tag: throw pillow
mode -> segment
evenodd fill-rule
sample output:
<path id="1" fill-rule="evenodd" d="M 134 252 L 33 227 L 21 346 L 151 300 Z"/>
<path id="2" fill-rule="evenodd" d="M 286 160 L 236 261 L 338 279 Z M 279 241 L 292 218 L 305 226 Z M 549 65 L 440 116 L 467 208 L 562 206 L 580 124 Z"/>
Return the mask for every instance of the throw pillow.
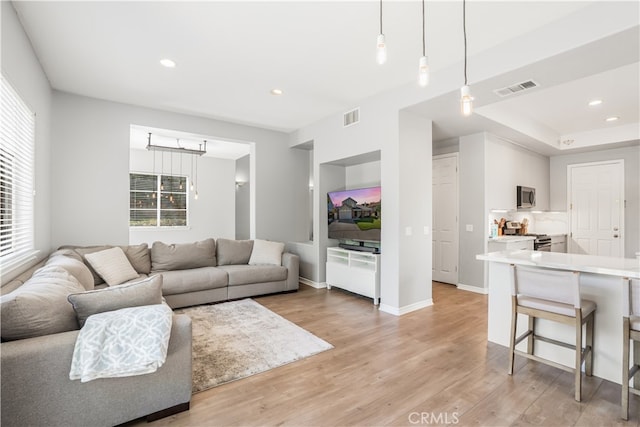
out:
<path id="1" fill-rule="evenodd" d="M 61 267 L 53 265 L 48 265 L 37 270 L 32 277 L 16 290 L 0 297 L 0 319 L 1 337 L 3 341 L 23 339 L 69 331 L 79 329 L 73 309 L 67 302 L 67 296 L 72 293 L 84 291 L 84 287 L 67 271 Z"/>
<path id="2" fill-rule="evenodd" d="M 154 242 L 151 249 L 152 271 L 165 271 L 180 270 L 212 266 L 216 267 L 216 254 L 215 241 L 211 238 L 199 242 L 179 244 L 166 244 L 162 242 Z"/>
<path id="3" fill-rule="evenodd" d="M 99 246 L 86 246 L 84 247 L 80 246 L 67 245 L 59 247 L 59 250 L 71 250 L 78 254 L 88 267 L 92 274 L 94 278 L 94 285 L 104 284 L 104 280 L 100 276 L 94 269 L 90 264 L 86 258 L 86 254 L 90 253 L 97 252 L 111 248 L 112 246 L 103 245 Z"/>
<path id="4" fill-rule="evenodd" d="M 249 262 L 249 265 L 281 265 L 283 252 L 285 247 L 284 243 L 261 240 L 256 239 L 254 242 L 253 248 Z"/>
<path id="5" fill-rule="evenodd" d="M 45 265 L 55 265 L 63 268 L 76 278 L 79 282 L 86 290 L 90 290 L 94 289 L 94 280 L 91 272 L 84 262 L 72 257 L 58 253 L 59 251 L 51 255 Z"/>
<path id="6" fill-rule="evenodd" d="M 216 247 L 217 261 L 218 265 L 235 265 L 248 264 L 253 248 L 254 244 L 252 240 L 234 240 L 219 238 L 216 242 Z"/>
<path id="7" fill-rule="evenodd" d="M 85 257 L 97 273 L 106 281 L 109 286 L 113 286 L 121 284 L 129 280 L 137 278 L 138 274 L 129 261 L 123 251 L 120 247 L 114 247 L 102 251 L 86 254 Z"/>
<path id="8" fill-rule="evenodd" d="M 141 281 L 119 286 L 72 294 L 68 295 L 68 300 L 71 304 L 80 327 L 84 326 L 86 319 L 93 314 L 117 310 L 123 308 L 157 304 L 163 303 L 162 292 L 162 275 L 156 275 Z"/>

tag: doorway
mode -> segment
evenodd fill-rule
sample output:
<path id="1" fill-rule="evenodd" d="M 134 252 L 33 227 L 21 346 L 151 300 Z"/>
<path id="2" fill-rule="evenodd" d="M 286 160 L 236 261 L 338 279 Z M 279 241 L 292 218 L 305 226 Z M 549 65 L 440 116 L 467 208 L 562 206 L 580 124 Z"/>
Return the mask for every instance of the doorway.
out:
<path id="1" fill-rule="evenodd" d="M 433 156 L 432 161 L 433 222 L 432 227 L 432 280 L 457 285 L 458 281 L 458 195 L 459 191 L 458 184 L 458 153 Z"/>
<path id="2" fill-rule="evenodd" d="M 603 256 L 624 257 L 624 160 L 614 160 L 612 161 L 567 165 L 567 199 L 569 214 L 570 235 L 568 249 L 569 253 L 574 253 Z"/>

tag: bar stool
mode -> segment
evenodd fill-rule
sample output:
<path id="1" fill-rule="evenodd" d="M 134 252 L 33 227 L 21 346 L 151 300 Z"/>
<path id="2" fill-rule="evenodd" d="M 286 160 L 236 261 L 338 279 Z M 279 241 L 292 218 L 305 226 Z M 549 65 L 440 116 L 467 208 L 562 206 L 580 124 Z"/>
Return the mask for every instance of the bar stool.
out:
<path id="1" fill-rule="evenodd" d="M 582 376 L 581 367 L 584 361 L 586 376 L 592 376 L 594 316 L 596 306 L 595 302 L 581 299 L 579 284 L 580 277 L 579 272 L 562 271 L 511 265 L 511 279 L 512 313 L 509 356 L 509 375 L 513 374 L 515 354 L 573 373 L 575 377 L 575 401 L 581 401 Z M 537 335 L 535 330 L 537 318 L 549 320 L 575 326 L 575 345 Z M 573 368 L 537 356 L 534 351 L 536 340 L 545 342 L 575 350 L 575 363 Z M 518 314 L 529 315 L 528 330 L 516 339 L 517 321 Z M 527 337 L 527 349 L 524 353 L 514 347 Z M 582 346 L 583 336 L 582 326 L 586 323 L 585 347 Z"/>
<path id="2" fill-rule="evenodd" d="M 628 420 L 629 404 L 629 392 L 640 396 L 640 388 L 629 388 L 629 382 L 640 370 L 640 365 L 634 362 L 633 366 L 629 369 L 630 355 L 630 339 L 640 344 L 640 279 L 635 279 L 623 278 L 623 349 L 622 384 L 622 397 L 621 402 L 622 410 L 621 415 L 624 420 Z M 634 353 L 634 360 L 640 360 L 640 355 L 635 353 L 640 347 L 635 345 Z M 634 381 L 634 387 L 639 387 L 638 380 Z"/>

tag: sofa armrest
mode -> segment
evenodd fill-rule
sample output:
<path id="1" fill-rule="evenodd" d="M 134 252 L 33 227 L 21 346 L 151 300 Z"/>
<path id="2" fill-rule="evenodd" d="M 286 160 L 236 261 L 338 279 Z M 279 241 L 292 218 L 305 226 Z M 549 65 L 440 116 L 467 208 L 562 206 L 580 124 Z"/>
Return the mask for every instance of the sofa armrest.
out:
<path id="1" fill-rule="evenodd" d="M 299 289 L 299 256 L 291 253 L 285 252 L 282 256 L 282 265 L 288 269 L 287 278 L 286 291 L 291 291 Z"/>
<path id="2" fill-rule="evenodd" d="M 190 401 L 192 382 L 191 360 L 192 352 L 191 320 L 187 315 L 174 315 L 166 363 L 154 373 L 130 377 L 98 379 L 85 383 L 68 379 L 76 339 L 79 331 L 72 331 L 33 338 L 2 343 L 0 348 L 2 369 L 0 381 L 2 398 L 1 403 L 1 425 L 8 425 L 116 425 Z"/>

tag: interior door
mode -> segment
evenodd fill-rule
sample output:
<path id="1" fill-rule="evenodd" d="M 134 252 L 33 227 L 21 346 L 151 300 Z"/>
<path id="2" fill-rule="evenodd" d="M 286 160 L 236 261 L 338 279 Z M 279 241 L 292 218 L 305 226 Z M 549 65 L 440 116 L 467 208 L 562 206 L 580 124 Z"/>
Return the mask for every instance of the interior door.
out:
<path id="1" fill-rule="evenodd" d="M 614 161 L 572 165 L 568 165 L 568 194 L 571 234 L 569 240 L 569 252 L 603 256 L 624 257 L 624 164 L 622 160 Z"/>
<path id="2" fill-rule="evenodd" d="M 432 250 L 432 278 L 436 281 L 447 283 L 458 284 L 458 174 L 457 168 L 458 162 L 457 153 L 433 157 L 432 180 L 433 199 Z"/>

